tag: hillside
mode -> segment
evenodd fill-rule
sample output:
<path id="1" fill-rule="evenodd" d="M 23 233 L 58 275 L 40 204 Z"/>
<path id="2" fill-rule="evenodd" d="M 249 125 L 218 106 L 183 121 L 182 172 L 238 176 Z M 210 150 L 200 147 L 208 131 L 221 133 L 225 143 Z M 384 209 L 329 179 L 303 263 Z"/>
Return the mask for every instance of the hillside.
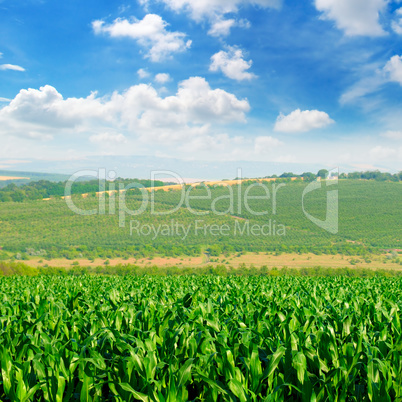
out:
<path id="1" fill-rule="evenodd" d="M 339 193 L 339 232 L 335 234 L 328 233 L 307 219 L 302 209 L 301 200 L 306 184 L 302 182 L 287 182 L 277 192 L 276 206 L 269 199 L 248 199 L 248 209 L 244 202 L 245 193 L 250 198 L 264 196 L 264 190 L 249 183 L 241 186 L 207 188 L 201 185 L 191 191 L 187 207 L 185 201 L 179 208 L 181 191 L 155 191 L 153 212 L 149 196 L 148 205 L 142 213 L 132 216 L 127 213 L 119 215 L 119 199 L 112 197 L 106 199 L 105 213 L 86 216 L 79 215 L 70 210 L 64 200 L 32 201 L 18 203 L 8 202 L 0 203 L 0 245 L 8 255 L 42 255 L 50 258 L 63 257 L 72 259 L 79 258 L 145 257 L 158 255 L 167 256 L 187 255 L 194 256 L 204 252 L 212 256 L 223 253 L 254 252 L 288 252 L 324 254 L 364 254 L 385 249 L 401 249 L 402 229 L 400 224 L 402 217 L 400 198 L 402 183 L 347 180 L 340 180 L 338 185 Z M 323 220 L 326 212 L 325 184 L 321 190 L 308 193 L 304 200 L 305 211 Z M 73 195 L 73 201 L 78 208 L 88 211 L 99 208 L 99 198 L 90 195 L 86 198 Z M 138 190 L 133 190 L 126 197 L 127 209 L 138 212 L 144 200 Z M 177 209 L 174 213 L 161 215 L 155 213 L 166 212 Z M 268 212 L 263 215 L 255 215 L 259 212 Z M 215 226 L 226 229 L 221 232 Z M 206 197 L 210 190 L 211 198 Z"/>
<path id="2" fill-rule="evenodd" d="M 27 184 L 28 183 L 37 181 L 44 180 L 51 182 L 58 182 L 67 180 L 69 177 L 68 175 L 60 174 L 46 173 L 30 172 L 18 171 L 0 170 L 0 188 L 3 188 L 12 183 L 19 185 Z"/>

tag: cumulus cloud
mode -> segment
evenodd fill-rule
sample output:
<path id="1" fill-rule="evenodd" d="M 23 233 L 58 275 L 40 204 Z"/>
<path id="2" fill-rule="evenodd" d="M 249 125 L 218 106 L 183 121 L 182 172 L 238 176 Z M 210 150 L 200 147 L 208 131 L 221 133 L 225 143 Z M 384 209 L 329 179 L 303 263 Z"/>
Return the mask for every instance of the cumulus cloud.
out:
<path id="1" fill-rule="evenodd" d="M 391 26 L 395 33 L 399 34 L 397 35 L 402 35 L 402 8 L 400 8 L 396 10 L 395 13 L 396 18 L 391 22 Z"/>
<path id="2" fill-rule="evenodd" d="M 238 13 L 239 7 L 246 6 L 257 6 L 263 8 L 279 8 L 282 2 L 281 0 L 159 0 L 175 11 L 185 11 L 189 12 L 193 19 L 198 21 L 205 17 L 213 17 L 217 15 L 223 15 L 229 13 Z M 142 4 L 147 4 L 150 0 L 142 0 Z"/>
<path id="3" fill-rule="evenodd" d="M 171 79 L 170 75 L 166 73 L 160 73 L 155 76 L 155 82 L 162 84 L 169 82 Z"/>
<path id="4" fill-rule="evenodd" d="M 150 76 L 150 73 L 144 69 L 142 69 L 142 68 L 138 70 L 137 73 L 140 78 L 141 79 L 142 79 L 146 78 Z"/>
<path id="5" fill-rule="evenodd" d="M 247 100 L 238 99 L 236 96 L 221 89 L 212 89 L 207 81 L 200 77 L 192 77 L 180 83 L 176 94 L 162 98 L 151 85 L 140 84 L 133 86 L 122 92 L 116 92 L 107 97 L 101 97 L 95 92 L 85 98 L 64 98 L 55 88 L 48 85 L 37 89 L 21 90 L 9 104 L 0 109 L 0 136 L 13 137 L 28 137 L 34 140 L 40 134 L 42 139 L 50 139 L 56 132 L 58 136 L 87 135 L 91 142 L 107 141 L 115 144 L 122 143 L 125 137 L 127 141 L 134 140 L 150 144 L 157 142 L 164 144 L 182 144 L 198 137 L 214 135 L 216 127 L 237 122 L 245 122 L 245 116 L 250 108 Z"/>
<path id="6" fill-rule="evenodd" d="M 238 13 L 239 9 L 243 7 L 250 6 L 264 8 L 270 8 L 279 9 L 283 0 L 157 0 L 167 5 L 171 9 L 177 12 L 186 12 L 194 20 L 198 22 L 207 19 L 211 23 L 211 27 L 208 32 L 211 36 L 229 36 L 230 30 L 233 26 L 237 26 L 245 28 L 249 26 L 249 22 L 242 20 L 237 20 L 233 18 L 225 18 L 225 15 Z M 144 5 L 146 10 L 150 0 L 140 0 L 140 3 Z"/>
<path id="7" fill-rule="evenodd" d="M 100 99 L 96 97 L 96 92 L 85 98 L 69 98 L 64 100 L 61 94 L 52 86 L 46 85 L 38 90 L 34 89 L 21 90 L 17 96 L 5 107 L 0 110 L 0 122 L 9 123 L 13 125 L 24 124 L 34 127 L 40 127 L 63 128 L 74 127 L 89 119 L 95 119 L 104 117 L 102 104 Z"/>
<path id="8" fill-rule="evenodd" d="M 248 72 L 252 65 L 252 60 L 247 61 L 243 59 L 243 54 L 242 50 L 230 46 L 228 51 L 221 51 L 215 54 L 211 58 L 211 62 L 209 70 L 215 72 L 220 70 L 223 74 L 229 78 L 239 81 L 246 80 L 251 80 L 257 76 L 252 73 Z"/>
<path id="9" fill-rule="evenodd" d="M 0 70 L 11 70 L 15 71 L 24 72 L 25 70 L 26 69 L 22 67 L 17 65 L 7 64 L 3 64 L 1 65 L 0 66 Z"/>
<path id="10" fill-rule="evenodd" d="M 402 85 L 402 56 L 395 55 L 388 61 L 384 68 L 384 70 L 388 75 L 389 80 L 392 81 L 397 82 Z"/>
<path id="11" fill-rule="evenodd" d="M 309 110 L 301 111 L 300 109 L 296 109 L 296 110 L 287 115 L 280 114 L 277 119 L 275 125 L 274 130 L 280 132 L 286 132 L 293 133 L 310 131 L 310 130 L 322 128 L 334 123 L 327 113 L 321 111 L 315 110 Z"/>
<path id="12" fill-rule="evenodd" d="M 158 15 L 154 14 L 147 14 L 142 20 L 134 19 L 130 20 L 118 18 L 109 25 L 102 20 L 97 20 L 92 22 L 92 28 L 96 34 L 106 34 L 113 38 L 130 38 L 137 41 L 138 44 L 148 50 L 146 57 L 155 62 L 159 62 L 170 57 L 174 54 L 183 52 L 191 47 L 191 40 L 186 40 L 186 34 L 181 32 L 171 32 L 166 29 L 168 24 Z"/>
<path id="13" fill-rule="evenodd" d="M 322 18 L 335 21 L 336 26 L 340 29 L 344 31 L 347 36 L 380 36 L 385 34 L 380 24 L 379 19 L 380 13 L 385 10 L 389 0 L 315 0 L 315 5 L 318 11 L 322 12 Z"/>

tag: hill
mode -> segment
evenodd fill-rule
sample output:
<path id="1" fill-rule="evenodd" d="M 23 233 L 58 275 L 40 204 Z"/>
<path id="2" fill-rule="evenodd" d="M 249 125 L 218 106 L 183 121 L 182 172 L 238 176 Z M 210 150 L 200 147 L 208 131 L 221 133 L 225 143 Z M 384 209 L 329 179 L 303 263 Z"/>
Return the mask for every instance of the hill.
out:
<path id="1" fill-rule="evenodd" d="M 47 258 L 94 258 L 172 256 L 185 255 L 192 256 L 204 254 L 210 256 L 226 253 L 260 252 L 334 254 L 338 253 L 363 255 L 387 249 L 397 250 L 402 248 L 402 210 L 400 206 L 401 182 L 386 182 L 347 180 L 340 180 L 337 187 L 339 194 L 339 231 L 334 235 L 317 226 L 306 217 L 302 207 L 303 192 L 307 184 L 300 181 L 282 183 L 273 200 L 274 183 L 270 184 L 271 197 L 267 199 L 264 188 L 252 182 L 245 183 L 241 186 L 198 186 L 190 191 L 187 186 L 188 199 L 181 202 L 182 195 L 181 191 L 155 191 L 152 195 L 147 191 L 142 195 L 139 190 L 130 190 L 120 201 L 118 196 L 106 196 L 104 210 L 99 212 L 100 199 L 91 194 L 87 197 L 73 196 L 73 204 L 81 210 L 82 215 L 73 212 L 63 199 L 0 203 L 0 245 L 5 253 L 23 258 L 39 254 Z M 320 220 L 325 220 L 327 187 L 324 182 L 321 189 L 304 196 L 304 210 Z M 88 215 L 93 209 L 98 210 L 96 214 Z"/>
<path id="2" fill-rule="evenodd" d="M 36 181 L 45 180 L 51 182 L 58 182 L 67 180 L 70 177 L 67 175 L 61 174 L 30 172 L 18 171 L 0 170 L 0 188 L 3 188 L 10 184 L 15 183 L 13 184 L 21 185 Z"/>

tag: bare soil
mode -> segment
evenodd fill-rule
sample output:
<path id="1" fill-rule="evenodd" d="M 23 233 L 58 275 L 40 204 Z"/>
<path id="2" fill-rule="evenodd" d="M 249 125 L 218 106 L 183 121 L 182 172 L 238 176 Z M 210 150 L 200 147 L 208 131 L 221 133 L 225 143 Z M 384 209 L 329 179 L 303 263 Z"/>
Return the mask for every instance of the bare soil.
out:
<path id="1" fill-rule="evenodd" d="M 139 259 L 131 258 L 127 259 L 115 258 L 109 260 L 110 266 L 115 266 L 119 264 L 133 264 L 144 267 L 149 266 L 154 266 L 167 267 L 172 266 L 201 267 L 207 265 L 219 265 L 224 264 L 236 268 L 243 266 L 251 266 L 258 267 L 267 266 L 269 269 L 274 267 L 281 268 L 285 267 L 294 268 L 305 268 L 318 266 L 332 268 L 354 267 L 359 268 L 384 269 L 395 269 L 402 270 L 402 265 L 392 262 L 387 259 L 387 254 L 369 257 L 371 261 L 366 261 L 362 258 L 358 256 L 327 255 L 303 254 L 285 254 L 277 255 L 265 253 L 249 253 L 241 255 L 235 254 L 227 256 L 211 257 L 209 263 L 206 256 L 189 257 L 185 256 L 181 257 L 153 257 Z M 47 260 L 42 257 L 33 257 L 29 260 L 23 262 L 34 267 L 42 266 L 46 264 L 53 267 L 71 267 L 76 260 L 80 266 L 87 266 L 94 267 L 104 265 L 106 260 L 99 258 L 92 262 L 86 259 L 69 260 L 65 259 L 57 259 Z"/>

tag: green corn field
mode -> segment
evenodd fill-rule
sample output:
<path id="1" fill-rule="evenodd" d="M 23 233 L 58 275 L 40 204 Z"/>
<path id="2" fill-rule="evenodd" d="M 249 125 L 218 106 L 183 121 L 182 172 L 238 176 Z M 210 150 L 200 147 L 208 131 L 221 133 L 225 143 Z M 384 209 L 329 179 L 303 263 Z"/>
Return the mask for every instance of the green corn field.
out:
<path id="1" fill-rule="evenodd" d="M 1 360 L 0 401 L 281 401 L 402 401 L 402 330 L 401 326 L 402 280 L 395 278 L 361 278 L 239 277 L 195 276 L 161 277 L 142 276 L 110 277 L 88 275 L 79 277 L 40 276 L 36 277 L 0 277 L 1 320 L 0 355 Z"/>

